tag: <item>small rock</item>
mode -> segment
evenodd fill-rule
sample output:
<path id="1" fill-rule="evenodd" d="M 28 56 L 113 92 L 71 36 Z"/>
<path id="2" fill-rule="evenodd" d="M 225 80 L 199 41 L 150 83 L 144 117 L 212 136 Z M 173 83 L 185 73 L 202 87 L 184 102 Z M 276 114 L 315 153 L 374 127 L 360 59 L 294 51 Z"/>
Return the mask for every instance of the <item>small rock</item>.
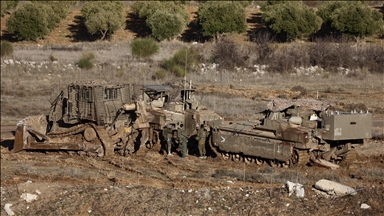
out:
<path id="1" fill-rule="evenodd" d="M 31 180 L 27 180 L 26 184 L 31 184 L 33 182 Z"/>
<path id="2" fill-rule="evenodd" d="M 342 184 L 328 180 L 324 179 L 317 181 L 314 187 L 318 189 L 326 192 L 331 195 L 341 196 L 348 195 L 356 195 L 357 193 L 354 189 L 348 186 L 346 186 Z"/>
<path id="3" fill-rule="evenodd" d="M 24 193 L 19 197 L 23 199 L 28 203 L 32 202 L 32 201 L 37 199 L 38 196 L 34 194 L 26 193 Z"/>
<path id="4" fill-rule="evenodd" d="M 13 205 L 11 204 L 5 204 L 4 209 L 8 215 L 10 215 L 11 216 L 16 214 L 9 208 Z"/>
<path id="5" fill-rule="evenodd" d="M 369 209 L 370 207 L 370 206 L 364 203 L 362 204 L 361 205 L 361 209 Z"/>
<path id="6" fill-rule="evenodd" d="M 39 195 L 41 195 L 41 192 L 38 190 L 34 191 Z"/>
<path id="7" fill-rule="evenodd" d="M 304 188 L 302 184 L 290 182 L 291 181 L 287 181 L 286 186 L 287 190 L 288 188 L 289 196 L 292 195 L 293 191 L 294 193 L 295 191 L 296 197 L 303 198 L 305 193 L 304 190 Z"/>

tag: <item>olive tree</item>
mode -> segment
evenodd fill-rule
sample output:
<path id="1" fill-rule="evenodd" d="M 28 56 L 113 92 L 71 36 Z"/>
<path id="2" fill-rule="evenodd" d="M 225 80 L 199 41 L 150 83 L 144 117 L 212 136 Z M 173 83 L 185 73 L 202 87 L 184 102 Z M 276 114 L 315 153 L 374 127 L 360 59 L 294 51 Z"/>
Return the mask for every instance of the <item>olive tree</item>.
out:
<path id="1" fill-rule="evenodd" d="M 93 35 L 97 34 L 101 35 L 101 40 L 102 40 L 111 35 L 120 28 L 124 25 L 125 18 L 124 15 L 124 3 L 119 1 L 102 2 L 97 1 L 95 2 L 88 2 L 83 6 L 82 11 L 82 15 L 85 19 L 85 25 L 89 33 Z"/>
<path id="2" fill-rule="evenodd" d="M 247 26 L 246 19 L 246 15 L 244 7 L 238 2 L 213 2 L 209 1 L 200 5 L 198 12 L 198 16 L 197 20 L 199 24 L 202 28 L 202 34 L 205 36 L 209 36 L 213 37 L 217 40 L 220 34 L 227 33 L 241 33 L 246 32 Z"/>
<path id="3" fill-rule="evenodd" d="M 384 29 L 383 15 L 379 12 L 371 8 L 367 5 L 361 2 L 354 2 L 350 3 L 342 2 L 327 2 L 322 5 L 319 9 L 317 13 L 333 29 L 338 31 L 344 34 L 351 35 L 357 38 L 361 38 L 372 35 L 378 33 L 382 33 Z"/>
<path id="4" fill-rule="evenodd" d="M 7 29 L 8 33 L 13 34 L 19 40 L 34 40 L 42 38 L 47 35 L 48 35 L 49 31 L 47 17 L 44 11 L 40 9 L 39 5 L 33 3 L 27 2 L 20 8 L 13 13 L 11 15 L 7 22 Z"/>
<path id="5" fill-rule="evenodd" d="M 148 18 L 146 22 L 149 27 L 150 27 L 152 31 L 152 35 L 161 41 L 162 40 L 166 39 L 170 40 L 174 38 L 182 32 L 186 26 L 184 18 L 179 14 L 177 13 L 171 13 L 167 11 L 158 10 Z"/>
<path id="6" fill-rule="evenodd" d="M 322 19 L 316 15 L 312 9 L 305 5 L 301 2 L 275 2 L 275 3 L 266 5 L 262 7 L 263 11 L 262 18 L 263 20 L 272 31 L 283 36 L 288 40 L 298 39 L 302 39 L 317 31 L 321 28 Z"/>
<path id="7" fill-rule="evenodd" d="M 59 2 L 47 1 L 33 1 L 25 4 L 13 13 L 12 14 L 8 22 L 8 32 L 15 35 L 19 40 L 34 40 L 40 38 L 42 38 L 47 35 L 69 14 L 71 6 L 74 4 L 74 1 L 63 1 Z"/>
<path id="8" fill-rule="evenodd" d="M 186 10 L 184 5 L 180 3 L 171 2 L 149 1 L 151 2 L 143 1 L 137 1 L 132 5 L 131 10 L 135 14 L 140 18 L 146 19 L 146 24 L 152 31 L 152 35 L 159 40 L 172 39 L 183 32 L 185 28 L 189 21 L 189 15 Z"/>
<path id="9" fill-rule="evenodd" d="M 1 16 L 4 16 L 7 11 L 16 7 L 19 1 L 17 0 L 13 0 L 15 1 L 1 1 L 0 4 L 1 4 L 0 6 Z"/>
<path id="10" fill-rule="evenodd" d="M 181 15 L 184 19 L 187 24 L 189 20 L 189 15 L 185 8 L 183 4 L 170 1 L 136 1 L 131 7 L 131 11 L 135 14 L 140 18 L 142 18 L 147 19 L 157 11 L 159 10 L 163 11 L 167 11 L 171 13 L 176 13 Z"/>

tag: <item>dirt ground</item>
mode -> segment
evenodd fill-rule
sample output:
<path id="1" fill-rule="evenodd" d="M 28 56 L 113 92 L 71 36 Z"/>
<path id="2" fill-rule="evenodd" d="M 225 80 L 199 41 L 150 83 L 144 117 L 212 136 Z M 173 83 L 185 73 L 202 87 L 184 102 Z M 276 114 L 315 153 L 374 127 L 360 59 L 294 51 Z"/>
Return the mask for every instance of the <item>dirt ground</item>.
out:
<path id="1" fill-rule="evenodd" d="M 374 140 L 356 149 L 359 156 L 357 161 L 345 164 L 338 170 L 307 166 L 290 168 L 272 168 L 265 164 L 260 166 L 221 160 L 212 156 L 201 160 L 190 152 L 188 159 L 182 159 L 175 151 L 173 157 L 165 156 L 153 150 L 148 150 L 126 157 L 116 157 L 109 161 L 103 161 L 98 158 L 82 157 L 74 153 L 60 152 L 25 152 L 13 153 L 9 150 L 13 144 L 13 140 L 3 140 L 1 150 L 1 202 L 3 207 L 7 204 L 12 204 L 10 209 L 19 215 L 213 215 L 323 215 L 324 210 L 329 215 L 350 215 L 383 214 L 384 188 L 382 174 L 384 174 L 383 142 Z M 337 198 L 323 198 L 311 190 L 315 182 L 323 178 L 333 180 L 353 187 L 358 191 L 357 195 Z M 299 182 L 305 186 L 305 198 L 296 198 L 295 195 L 289 196 L 284 186 L 285 181 Z M 26 193 L 37 195 L 37 199 L 29 203 L 20 197 Z M 10 126 L 3 126 L 2 131 L 2 140 L 9 132 Z M 362 203 L 368 204 L 371 209 L 360 209 Z M 1 208 L 2 215 L 6 215 L 4 208 Z M 370 173 L 363 173 L 364 169 Z"/>

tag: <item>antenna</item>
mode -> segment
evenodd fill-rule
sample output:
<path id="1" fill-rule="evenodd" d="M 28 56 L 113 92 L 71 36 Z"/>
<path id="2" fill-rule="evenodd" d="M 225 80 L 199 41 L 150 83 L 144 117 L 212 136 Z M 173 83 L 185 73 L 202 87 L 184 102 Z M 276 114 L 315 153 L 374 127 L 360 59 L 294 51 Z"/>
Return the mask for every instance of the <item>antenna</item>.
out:
<path id="1" fill-rule="evenodd" d="M 188 49 L 186 49 L 185 62 L 185 67 L 184 82 L 184 91 L 183 95 L 184 93 L 183 97 L 184 109 L 185 111 L 186 103 L 186 81 L 187 65 L 187 53 Z"/>

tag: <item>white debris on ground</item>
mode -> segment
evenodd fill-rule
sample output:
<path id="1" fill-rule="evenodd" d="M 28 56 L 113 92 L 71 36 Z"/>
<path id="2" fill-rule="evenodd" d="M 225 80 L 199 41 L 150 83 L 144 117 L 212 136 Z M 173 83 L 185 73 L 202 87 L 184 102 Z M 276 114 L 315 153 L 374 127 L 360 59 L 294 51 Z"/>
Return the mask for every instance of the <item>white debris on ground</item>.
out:
<path id="1" fill-rule="evenodd" d="M 37 199 L 38 196 L 34 194 L 26 193 L 24 193 L 19 197 L 23 199 L 28 203 L 31 203 L 32 201 Z"/>
<path id="2" fill-rule="evenodd" d="M 11 204 L 7 204 L 9 203 L 5 204 L 4 209 L 8 215 L 13 216 L 11 215 L 15 215 L 15 213 L 9 208 L 13 205 Z"/>
<path id="3" fill-rule="evenodd" d="M 364 203 L 360 205 L 362 206 L 359 208 L 364 209 L 369 209 L 370 207 L 370 206 Z"/>
<path id="4" fill-rule="evenodd" d="M 322 159 L 316 159 L 311 162 L 318 164 L 317 165 L 329 168 L 333 170 L 335 170 L 339 168 L 340 166 L 336 164 L 330 162 Z"/>
<path id="5" fill-rule="evenodd" d="M 317 192 L 320 190 L 319 195 L 324 195 L 324 191 L 327 195 L 334 196 L 340 196 L 351 195 L 355 195 L 357 194 L 356 190 L 351 187 L 335 182 L 329 180 L 323 179 L 322 179 L 315 183 L 314 187 L 315 187 L 314 191 Z"/>
<path id="6" fill-rule="evenodd" d="M 288 189 L 289 195 L 290 196 L 295 192 L 296 197 L 301 198 L 303 198 L 305 195 L 305 193 L 303 185 L 298 183 L 295 183 L 288 181 L 287 180 L 286 187 Z"/>

